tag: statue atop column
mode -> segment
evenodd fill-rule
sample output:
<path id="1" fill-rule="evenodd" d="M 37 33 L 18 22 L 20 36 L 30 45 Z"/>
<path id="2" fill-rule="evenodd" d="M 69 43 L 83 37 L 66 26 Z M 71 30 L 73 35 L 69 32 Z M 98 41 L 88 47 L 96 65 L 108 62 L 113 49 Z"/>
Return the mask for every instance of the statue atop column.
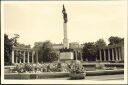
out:
<path id="1" fill-rule="evenodd" d="M 74 59 L 73 53 L 71 50 L 70 52 L 68 39 L 67 32 L 67 22 L 68 20 L 66 10 L 63 4 L 62 14 L 63 12 L 63 21 L 64 19 L 63 26 L 63 32 L 64 36 L 63 41 L 63 47 L 60 53 L 60 60 L 64 61 L 69 60 L 73 59 L 72 60 Z"/>
<path id="2" fill-rule="evenodd" d="M 63 15 L 64 23 L 67 23 L 68 19 L 67 20 L 67 15 L 64 5 L 63 6 L 63 10 L 62 11 Z"/>

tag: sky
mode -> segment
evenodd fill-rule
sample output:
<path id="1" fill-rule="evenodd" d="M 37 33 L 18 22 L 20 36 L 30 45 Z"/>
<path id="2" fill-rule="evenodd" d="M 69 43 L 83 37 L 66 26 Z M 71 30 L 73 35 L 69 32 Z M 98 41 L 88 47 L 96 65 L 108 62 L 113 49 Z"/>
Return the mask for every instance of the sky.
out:
<path id="1" fill-rule="evenodd" d="M 14 34 L 18 34 L 21 36 L 18 40 L 18 42 L 28 45 L 29 43 L 32 47 L 34 44 L 34 42 L 42 42 L 48 40 L 49 40 L 53 43 L 59 44 L 58 43 L 63 43 L 63 22 L 62 5 L 65 4 L 65 6 L 68 17 L 67 27 L 68 35 L 69 42 L 77 42 L 81 44 L 87 42 L 94 42 L 98 40 L 99 39 L 104 39 L 108 44 L 108 38 L 111 36 L 118 36 L 123 38 L 124 36 L 125 31 L 126 27 L 126 7 L 122 1 L 101 1 L 97 2 L 91 1 L 92 2 L 86 1 L 84 2 L 76 3 L 72 2 L 64 3 L 66 2 L 50 3 L 41 2 L 35 3 L 31 2 L 25 3 L 5 3 L 4 6 L 4 33 L 8 34 L 12 38 Z"/>

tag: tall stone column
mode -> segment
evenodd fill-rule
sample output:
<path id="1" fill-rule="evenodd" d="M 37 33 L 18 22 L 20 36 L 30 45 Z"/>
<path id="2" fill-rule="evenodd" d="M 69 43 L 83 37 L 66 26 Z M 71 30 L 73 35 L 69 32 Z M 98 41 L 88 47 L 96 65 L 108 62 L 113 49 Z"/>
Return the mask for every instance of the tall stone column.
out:
<path id="1" fill-rule="evenodd" d="M 102 57 L 101 48 L 99 51 L 100 61 L 102 61 Z"/>
<path id="2" fill-rule="evenodd" d="M 12 63 L 14 63 L 14 50 L 12 50 Z"/>
<path id="3" fill-rule="evenodd" d="M 112 47 L 112 61 L 116 60 L 114 58 L 114 49 Z"/>
<path id="4" fill-rule="evenodd" d="M 106 53 L 105 49 L 103 49 L 104 53 L 104 61 L 106 61 Z"/>
<path id="5" fill-rule="evenodd" d="M 28 50 L 27 60 L 28 58 L 27 62 L 29 63 L 29 52 Z"/>
<path id="6" fill-rule="evenodd" d="M 63 10 L 62 10 L 64 22 L 63 23 L 64 36 L 63 42 L 64 48 L 67 48 L 68 50 L 69 46 L 67 35 L 67 23 L 68 19 L 65 7 L 64 6 L 63 4 Z"/>
<path id="7" fill-rule="evenodd" d="M 67 23 L 63 23 L 64 36 L 63 42 L 64 48 L 69 48 L 69 45 L 67 35 Z"/>
<path id="8" fill-rule="evenodd" d="M 116 56 L 116 61 L 118 61 L 118 53 L 117 48 L 115 48 Z"/>
<path id="9" fill-rule="evenodd" d="M 25 51 L 22 53 L 24 53 L 23 58 L 23 63 L 25 63 L 25 58 L 26 60 L 25 55 Z"/>
<path id="10" fill-rule="evenodd" d="M 111 61 L 110 56 L 110 50 L 108 48 L 108 61 Z"/>

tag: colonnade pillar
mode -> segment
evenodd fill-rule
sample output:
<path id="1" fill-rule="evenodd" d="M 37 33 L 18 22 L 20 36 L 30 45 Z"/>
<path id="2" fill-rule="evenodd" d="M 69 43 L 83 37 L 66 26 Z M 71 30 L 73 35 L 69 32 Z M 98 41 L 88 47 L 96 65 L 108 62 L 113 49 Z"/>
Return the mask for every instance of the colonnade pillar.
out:
<path id="1" fill-rule="evenodd" d="M 82 51 L 81 53 L 80 51 L 81 61 L 83 61 L 82 55 Z"/>
<path id="2" fill-rule="evenodd" d="M 116 61 L 118 61 L 118 48 L 115 48 L 116 56 Z"/>
<path id="3" fill-rule="evenodd" d="M 26 57 L 25 59 L 25 53 L 24 51 L 23 62 L 24 64 L 25 62 Z"/>
<path id="4" fill-rule="evenodd" d="M 34 50 L 32 53 L 32 63 L 34 63 Z"/>
<path id="5" fill-rule="evenodd" d="M 106 61 L 106 53 L 105 49 L 103 50 L 104 54 L 104 61 Z"/>
<path id="6" fill-rule="evenodd" d="M 12 50 L 12 63 L 14 63 L 14 50 Z"/>
<path id="7" fill-rule="evenodd" d="M 120 60 L 123 61 L 124 59 L 124 52 L 123 54 L 124 50 L 124 47 L 121 47 L 120 50 Z"/>
<path id="8" fill-rule="evenodd" d="M 16 62 L 14 63 L 18 63 L 18 57 L 17 56 L 15 57 L 16 61 L 15 59 Z M 18 51 L 15 52 L 18 54 Z"/>
<path id="9" fill-rule="evenodd" d="M 121 48 L 118 48 L 119 52 L 119 61 L 123 60 L 121 58 L 122 55 L 121 54 Z"/>
<path id="10" fill-rule="evenodd" d="M 114 49 L 112 49 L 112 61 L 116 60 L 114 58 Z"/>
<path id="11" fill-rule="evenodd" d="M 19 50 L 20 58 L 21 56 L 21 50 L 20 52 Z M 21 57 L 20 59 L 19 63 L 22 63 L 21 60 Z"/>
<path id="12" fill-rule="evenodd" d="M 36 61 L 38 64 L 38 52 L 36 52 Z"/>
<path id="13" fill-rule="evenodd" d="M 110 49 L 108 49 L 108 61 L 111 61 L 110 56 Z"/>
<path id="14" fill-rule="evenodd" d="M 102 60 L 102 55 L 101 50 L 99 50 L 100 60 L 101 62 Z"/>
<path id="15" fill-rule="evenodd" d="M 28 58 L 27 63 L 29 63 L 29 53 L 28 51 L 27 60 Z"/>

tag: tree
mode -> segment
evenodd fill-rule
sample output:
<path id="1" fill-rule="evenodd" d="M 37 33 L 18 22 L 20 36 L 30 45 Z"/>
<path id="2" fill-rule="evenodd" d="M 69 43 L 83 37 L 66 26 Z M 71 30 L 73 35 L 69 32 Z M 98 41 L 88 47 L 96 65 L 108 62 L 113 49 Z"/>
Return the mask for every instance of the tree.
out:
<path id="1" fill-rule="evenodd" d="M 5 65 L 10 65 L 11 63 L 11 57 L 12 47 L 17 45 L 17 38 L 19 38 L 19 35 L 17 34 L 13 35 L 15 36 L 11 38 L 9 38 L 7 34 L 4 34 L 4 61 Z"/>
<path id="2" fill-rule="evenodd" d="M 106 46 L 106 42 L 102 39 L 100 39 L 96 41 L 95 44 L 96 48 L 96 52 L 97 52 L 95 56 L 98 58 L 99 54 L 99 49 L 105 47 Z"/>
<path id="3" fill-rule="evenodd" d="M 83 50 L 83 59 L 85 62 L 86 58 L 88 61 L 95 61 L 96 57 L 96 53 L 98 53 L 96 51 L 96 47 L 94 43 L 92 42 L 88 42 L 90 43 L 84 43 L 84 46 L 82 50 Z"/>
<path id="4" fill-rule="evenodd" d="M 10 64 L 11 64 L 11 57 L 12 45 L 13 45 L 11 39 L 9 39 L 7 34 L 4 34 L 4 61 L 5 65 Z"/>
<path id="5" fill-rule="evenodd" d="M 112 36 L 107 40 L 109 40 L 109 44 L 107 45 L 111 45 L 124 43 L 124 38 L 122 38 L 115 36 L 117 37 Z"/>
<path id="6" fill-rule="evenodd" d="M 39 58 L 38 56 L 39 63 L 40 62 L 52 62 L 58 60 L 58 56 L 57 51 L 53 49 L 52 43 L 50 41 L 47 41 L 43 42 L 36 42 L 34 48 L 34 49 L 38 51 Z"/>
<path id="7" fill-rule="evenodd" d="M 106 46 L 106 42 L 102 39 L 100 39 L 96 41 L 95 44 L 96 48 L 101 48 Z"/>

